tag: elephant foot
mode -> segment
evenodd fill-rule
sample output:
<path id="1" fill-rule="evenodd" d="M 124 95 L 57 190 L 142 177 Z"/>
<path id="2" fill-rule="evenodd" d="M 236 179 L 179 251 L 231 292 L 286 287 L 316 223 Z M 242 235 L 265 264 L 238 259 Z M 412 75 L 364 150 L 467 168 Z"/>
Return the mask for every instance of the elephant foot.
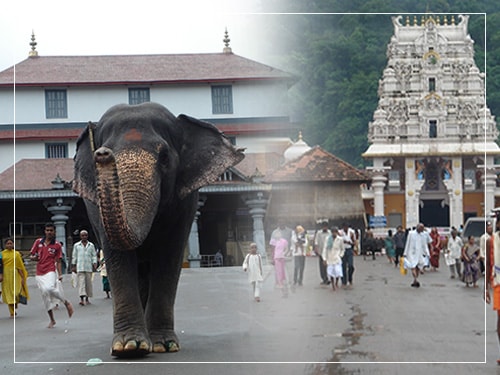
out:
<path id="1" fill-rule="evenodd" d="M 178 352 L 180 349 L 180 345 L 177 336 L 173 330 L 169 330 L 162 333 L 155 333 L 151 334 L 151 338 L 153 345 L 152 351 L 155 353 L 169 353 Z"/>
<path id="2" fill-rule="evenodd" d="M 131 358 L 142 357 L 146 355 L 152 351 L 151 343 L 149 339 L 145 336 L 141 334 L 124 333 L 124 334 L 119 333 L 114 336 L 112 345 L 111 350 L 111 355 L 121 358 Z"/>

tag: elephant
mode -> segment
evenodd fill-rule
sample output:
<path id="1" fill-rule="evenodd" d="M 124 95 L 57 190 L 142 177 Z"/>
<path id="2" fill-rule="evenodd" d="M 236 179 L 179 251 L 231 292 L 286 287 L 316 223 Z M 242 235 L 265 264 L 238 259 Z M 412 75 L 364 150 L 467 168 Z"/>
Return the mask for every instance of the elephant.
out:
<path id="1" fill-rule="evenodd" d="M 118 104 L 107 110 L 97 124 L 90 122 L 78 137 L 74 162 L 73 190 L 83 198 L 88 217 L 104 253 L 107 271 L 113 294 L 113 336 L 110 355 L 121 358 L 141 357 L 150 353 L 176 352 L 181 349 L 174 327 L 174 305 L 182 264 L 184 251 L 198 205 L 198 189 L 217 180 L 226 169 L 240 162 L 244 157 L 243 149 L 234 147 L 227 137 L 212 124 L 184 115 L 175 116 L 163 105 L 149 102 L 136 105 Z"/>

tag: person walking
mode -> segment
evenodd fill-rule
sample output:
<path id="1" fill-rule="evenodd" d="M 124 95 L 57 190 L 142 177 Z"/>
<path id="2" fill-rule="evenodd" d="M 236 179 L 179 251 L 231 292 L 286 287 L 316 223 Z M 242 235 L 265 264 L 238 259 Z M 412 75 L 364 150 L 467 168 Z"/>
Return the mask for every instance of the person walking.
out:
<path id="1" fill-rule="evenodd" d="M 29 300 L 29 294 L 27 282 L 28 273 L 26 269 L 21 255 L 18 251 L 14 250 L 14 242 L 12 238 L 7 238 L 4 242 L 4 249 L 1 253 L 0 263 L 3 261 L 4 276 L 2 284 L 2 290 L 3 302 L 8 305 L 11 319 L 17 314 L 16 311 L 19 301 L 21 295 L 25 297 L 26 301 Z"/>
<path id="2" fill-rule="evenodd" d="M 56 306 L 55 300 L 59 300 L 66 307 L 68 315 L 71 318 L 74 312 L 72 304 L 65 298 L 60 282 L 62 278 L 61 262 L 62 254 L 61 244 L 55 238 L 55 227 L 53 223 L 46 223 L 44 230 L 44 237 L 36 239 L 30 251 L 30 259 L 37 262 L 36 269 L 36 279 L 38 287 L 41 293 L 44 304 L 50 319 L 48 328 L 53 328 L 56 323 L 54 317 L 53 310 Z"/>
<path id="3" fill-rule="evenodd" d="M 447 265 L 449 265 L 450 273 L 450 278 L 454 279 L 457 272 L 459 278 L 462 279 L 461 266 L 461 255 L 463 244 L 463 242 L 460 236 L 458 236 L 458 232 L 456 228 L 453 228 L 450 237 L 448 238 L 446 251 L 445 254 L 445 260 Z"/>
<path id="4" fill-rule="evenodd" d="M 398 267 L 399 265 L 399 259 L 403 256 L 406 240 L 406 233 L 402 226 L 400 225 L 399 225 L 395 234 L 394 235 L 395 257 L 395 266 Z"/>
<path id="5" fill-rule="evenodd" d="M 490 304 L 493 298 L 493 310 L 496 311 L 497 317 L 496 329 L 499 347 L 500 349 L 500 212 L 496 213 L 497 218 L 495 231 L 486 241 L 485 272 L 485 284 L 484 296 L 486 303 Z M 497 365 L 500 365 L 500 357 L 497 361 Z M 494 293 L 490 296 L 490 290 Z"/>
<path id="6" fill-rule="evenodd" d="M 432 241 L 430 245 L 430 255 L 429 260 L 433 271 L 437 271 L 439 267 L 440 252 L 442 247 L 441 242 L 441 238 L 439 233 L 436 227 L 431 228 L 430 236 L 432 240 Z"/>
<path id="7" fill-rule="evenodd" d="M 303 276 L 305 265 L 306 251 L 308 244 L 308 240 L 307 235 L 305 230 L 302 226 L 298 225 L 292 233 L 292 243 L 291 248 L 292 254 L 294 261 L 294 280 L 293 285 L 303 286 Z"/>
<path id="8" fill-rule="evenodd" d="M 271 238 L 270 244 L 272 247 L 272 254 L 271 258 L 274 265 L 276 282 L 276 287 L 280 289 L 283 297 L 288 297 L 288 289 L 286 271 L 285 266 L 286 268 L 286 254 L 288 251 L 288 241 L 283 237 L 279 238 Z"/>
<path id="9" fill-rule="evenodd" d="M 343 240 L 345 250 L 344 254 L 342 258 L 342 285 L 346 287 L 348 282 L 351 287 L 353 283 L 354 261 L 353 257 L 354 253 L 353 250 L 353 246 L 356 240 L 356 236 L 354 230 L 349 227 L 347 223 L 343 223 L 342 228 L 339 232 L 339 236 L 341 236 Z"/>
<path id="10" fill-rule="evenodd" d="M 419 223 L 416 228 L 416 229 L 409 232 L 404 252 L 404 258 L 405 256 L 409 268 L 411 269 L 414 280 L 411 286 L 417 288 L 421 286 L 418 280 L 420 272 L 427 263 L 427 260 L 430 254 L 429 251 L 429 246 L 432 240 L 428 234 L 423 230 L 425 229 L 423 224 Z"/>
<path id="11" fill-rule="evenodd" d="M 479 260 L 480 250 L 479 246 L 475 242 L 474 236 L 468 236 L 468 241 L 462 248 L 462 258 L 464 265 L 463 277 L 462 279 L 468 288 L 471 284 L 474 288 L 478 288 L 477 282 L 479 278 L 480 272 Z"/>
<path id="12" fill-rule="evenodd" d="M 99 265 L 100 263 L 98 270 L 100 273 L 102 282 L 103 290 L 106 294 L 107 299 L 111 298 L 110 295 L 111 290 L 107 272 L 105 259 L 103 250 L 101 249 L 99 252 Z"/>
<path id="13" fill-rule="evenodd" d="M 261 256 L 257 251 L 257 243 L 250 243 L 250 252 L 246 256 L 243 263 L 242 267 L 245 272 L 248 272 L 248 280 L 252 286 L 254 299 L 256 302 L 260 302 L 260 287 L 263 280 L 262 260 Z"/>
<path id="14" fill-rule="evenodd" d="M 314 246 L 313 248 L 315 253 L 318 257 L 319 261 L 319 269 L 320 277 L 322 280 L 321 285 L 327 285 L 330 283 L 329 278 L 327 272 L 327 267 L 324 259 L 322 255 L 323 251 L 326 241 L 331 234 L 331 232 L 328 228 L 328 221 L 323 221 L 321 227 L 321 229 L 316 232 L 314 239 Z"/>
<path id="15" fill-rule="evenodd" d="M 88 232 L 85 230 L 80 230 L 80 240 L 73 245 L 72 260 L 72 272 L 77 272 L 78 281 L 78 285 L 80 300 L 79 304 L 82 306 L 90 304 L 89 298 L 93 296 L 92 276 L 97 267 L 97 261 L 96 250 L 94 244 L 88 240 Z"/>
<path id="16" fill-rule="evenodd" d="M 486 228 L 485 233 L 481 236 L 479 241 L 480 247 L 479 263 L 481 269 L 481 273 L 484 274 L 485 270 L 485 257 L 487 252 L 486 249 L 486 244 L 490 237 L 492 236 L 493 232 L 493 225 L 491 221 L 487 221 L 486 224 Z"/>
<path id="17" fill-rule="evenodd" d="M 342 266 L 342 257 L 345 251 L 343 238 L 339 234 L 338 228 L 334 227 L 331 232 L 325 244 L 323 249 L 322 256 L 327 267 L 327 273 L 331 280 L 332 288 L 334 291 L 339 288 L 339 282 L 342 278 L 343 273 Z"/>
<path id="18" fill-rule="evenodd" d="M 389 263 L 391 263 L 395 262 L 395 255 L 396 257 L 395 250 L 393 234 L 392 230 L 389 229 L 387 235 L 384 240 L 384 244 L 386 252 L 386 255 L 389 261 Z"/>

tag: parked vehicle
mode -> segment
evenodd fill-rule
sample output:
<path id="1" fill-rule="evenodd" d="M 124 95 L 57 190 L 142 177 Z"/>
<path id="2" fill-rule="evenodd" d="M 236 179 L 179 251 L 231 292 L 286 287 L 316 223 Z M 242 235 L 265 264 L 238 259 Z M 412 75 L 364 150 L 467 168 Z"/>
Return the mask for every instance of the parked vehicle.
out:
<path id="1" fill-rule="evenodd" d="M 476 243 L 480 243 L 479 242 L 480 237 L 486 232 L 486 222 L 488 221 L 492 222 L 494 229 L 496 225 L 496 212 L 500 212 L 500 208 L 494 208 L 488 217 L 474 217 L 468 218 L 464 226 L 461 236 L 464 241 L 468 239 L 469 236 L 474 236 Z"/>

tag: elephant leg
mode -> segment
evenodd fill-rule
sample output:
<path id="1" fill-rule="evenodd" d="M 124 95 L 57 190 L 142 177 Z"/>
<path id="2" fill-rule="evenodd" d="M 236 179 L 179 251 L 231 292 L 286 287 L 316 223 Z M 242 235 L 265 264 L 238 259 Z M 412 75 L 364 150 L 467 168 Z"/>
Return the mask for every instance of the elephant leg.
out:
<path id="1" fill-rule="evenodd" d="M 150 263 L 151 271 L 150 273 L 151 277 L 147 307 L 145 313 L 145 319 L 153 346 L 153 352 L 161 353 L 168 352 L 176 352 L 180 350 L 180 346 L 178 338 L 174 330 L 174 306 L 180 273 L 181 273 L 182 262 L 185 245 L 190 231 L 192 220 L 194 216 L 194 204 L 179 210 L 184 214 L 176 222 L 160 226 L 163 228 L 176 228 L 166 235 L 164 231 L 159 232 L 157 239 L 153 242 L 157 245 L 154 250 L 155 260 Z M 169 239 L 168 244 L 165 244 L 165 238 Z M 162 249 L 160 244 L 164 244 Z"/>
<path id="2" fill-rule="evenodd" d="M 146 322 L 153 347 L 152 351 L 157 353 L 176 352 L 180 350 L 180 343 L 174 329 L 174 306 L 182 259 L 182 251 L 175 250 L 175 255 L 172 251 L 161 261 L 151 265 L 153 277 L 151 281 L 147 306 L 146 311 Z"/>
<path id="3" fill-rule="evenodd" d="M 139 285 L 136 253 L 116 250 L 111 252 L 106 264 L 113 294 L 114 314 L 113 318 L 114 330 L 114 334 L 111 349 L 111 355 L 124 358 L 141 357 L 151 352 L 152 347 L 144 320 L 144 316 L 142 302 L 139 293 Z"/>

